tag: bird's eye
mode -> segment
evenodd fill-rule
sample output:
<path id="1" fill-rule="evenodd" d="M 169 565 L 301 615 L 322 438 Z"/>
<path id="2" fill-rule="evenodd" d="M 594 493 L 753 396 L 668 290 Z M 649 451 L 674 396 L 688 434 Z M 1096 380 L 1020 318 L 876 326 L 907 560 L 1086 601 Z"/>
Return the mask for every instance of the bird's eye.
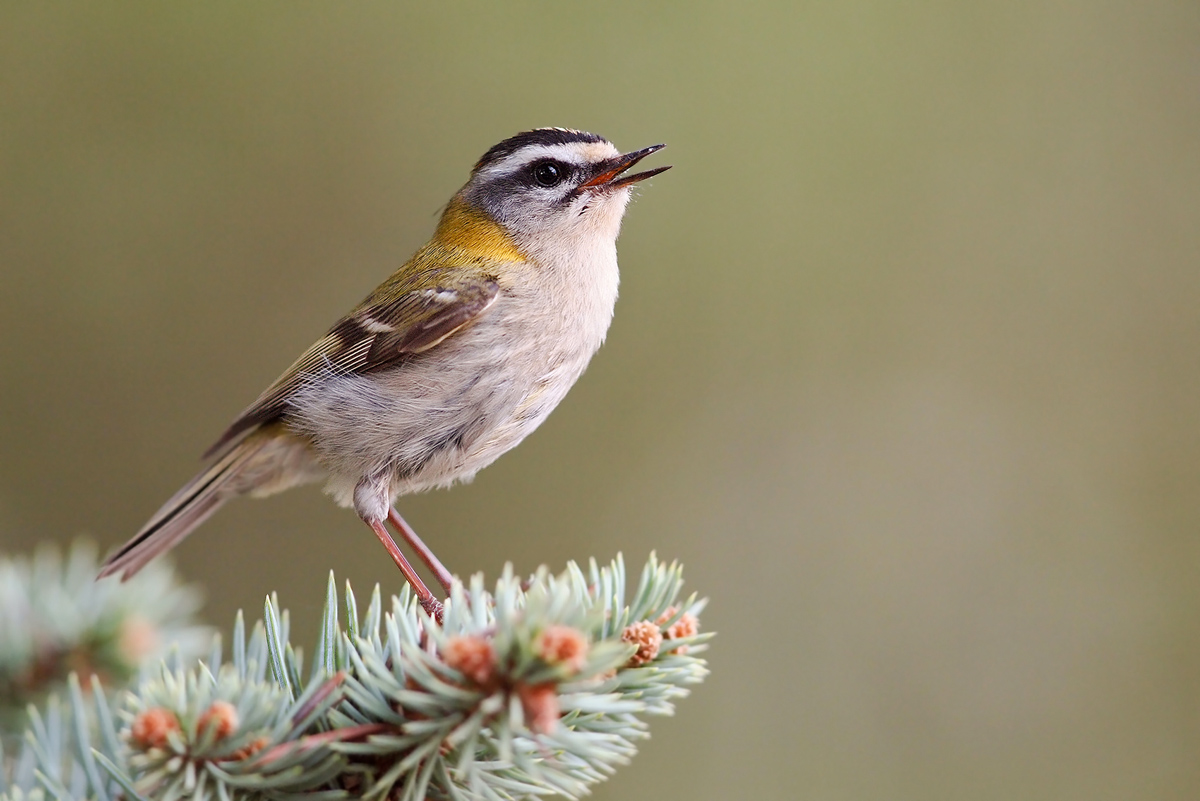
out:
<path id="1" fill-rule="evenodd" d="M 552 161 L 543 161 L 536 164 L 532 167 L 532 174 L 535 181 L 540 185 L 544 187 L 552 187 L 557 185 L 565 179 L 566 175 L 566 170 L 563 166 Z"/>

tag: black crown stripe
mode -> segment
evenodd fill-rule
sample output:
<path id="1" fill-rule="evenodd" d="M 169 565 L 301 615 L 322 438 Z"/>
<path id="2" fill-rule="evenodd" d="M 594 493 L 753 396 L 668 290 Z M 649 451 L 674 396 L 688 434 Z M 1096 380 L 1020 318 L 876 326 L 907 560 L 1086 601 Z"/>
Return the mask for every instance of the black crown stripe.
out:
<path id="1" fill-rule="evenodd" d="M 592 133 L 564 128 L 539 128 L 517 134 L 495 145 L 482 156 L 475 166 L 473 172 L 477 172 L 484 167 L 501 160 L 527 146 L 534 145 L 556 145 L 580 142 L 588 143 L 607 142 L 605 138 Z"/>

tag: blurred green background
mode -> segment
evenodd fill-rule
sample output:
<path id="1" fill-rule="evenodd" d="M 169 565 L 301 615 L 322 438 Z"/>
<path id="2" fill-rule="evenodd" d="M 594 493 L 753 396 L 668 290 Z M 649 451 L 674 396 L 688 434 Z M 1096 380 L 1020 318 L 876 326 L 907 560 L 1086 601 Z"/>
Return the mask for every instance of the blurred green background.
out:
<path id="1" fill-rule="evenodd" d="M 490 144 L 534 125 L 564 125 L 598 131 L 628 150 L 664 140 L 673 170 L 639 192 L 621 237 L 622 295 L 607 346 L 544 428 L 465 488 L 402 500 L 400 509 L 460 574 L 624 554 L 638 564 L 651 549 L 686 562 L 691 587 L 713 598 L 703 626 L 721 632 L 710 654 L 713 674 L 596 798 L 1043 799 L 1197 798 L 1200 770 L 1200 4 L 1150 2 L 663 4 L 106 4 L 4 3 L 0 16 L 0 533 L 6 551 L 89 532 L 106 547 L 123 542 L 197 467 L 197 456 L 294 357 L 426 239 L 442 206 Z M 210 620 L 227 627 L 239 606 L 256 615 L 270 589 L 311 629 L 329 568 L 363 589 L 400 578 L 364 525 L 311 489 L 229 506 L 176 552 L 184 573 L 208 586 Z"/>

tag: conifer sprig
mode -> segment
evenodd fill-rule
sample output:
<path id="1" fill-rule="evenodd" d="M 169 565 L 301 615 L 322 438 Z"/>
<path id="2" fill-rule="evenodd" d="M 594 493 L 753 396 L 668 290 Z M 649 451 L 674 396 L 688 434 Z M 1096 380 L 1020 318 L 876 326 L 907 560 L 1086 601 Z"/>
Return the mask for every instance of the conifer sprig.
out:
<path id="1" fill-rule="evenodd" d="M 634 755 L 636 741 L 647 736 L 644 714 L 665 714 L 707 672 L 700 654 L 709 635 L 697 633 L 702 602 L 694 596 L 681 600 L 681 567 L 661 564 L 652 556 L 628 602 L 622 559 L 602 568 L 593 562 L 586 573 L 573 564 L 557 577 L 543 569 L 523 583 L 508 568 L 489 592 L 480 576 L 454 587 L 440 625 L 424 613 L 406 588 L 386 606 L 377 586 L 363 612 L 348 585 L 340 602 L 331 575 L 313 663 L 305 679 L 301 654 L 289 641 L 289 617 L 273 596 L 266 601 L 263 620 L 248 633 L 240 615 L 235 623 L 228 661 L 217 639 L 206 661 L 169 660 L 111 703 L 97 683 L 89 703 L 75 680 L 65 704 L 54 700 L 33 715 L 25 746 L 0 785 L 0 801 L 46 798 L 115 801 L 328 798 L 502 800 L 547 797 L 578 798 Z"/>
<path id="2" fill-rule="evenodd" d="M 43 546 L 31 557 L 0 557 L 0 734 L 23 730 L 26 705 L 41 702 L 51 692 L 65 693 L 68 674 L 97 675 L 107 687 L 123 687 L 146 662 L 157 662 L 174 647 L 186 659 L 196 658 L 211 640 L 214 632 L 194 619 L 202 598 L 197 588 L 181 584 L 168 560 L 155 561 L 128 582 L 95 581 L 99 566 L 96 545 L 81 539 L 70 546 L 65 555 L 54 546 Z"/>

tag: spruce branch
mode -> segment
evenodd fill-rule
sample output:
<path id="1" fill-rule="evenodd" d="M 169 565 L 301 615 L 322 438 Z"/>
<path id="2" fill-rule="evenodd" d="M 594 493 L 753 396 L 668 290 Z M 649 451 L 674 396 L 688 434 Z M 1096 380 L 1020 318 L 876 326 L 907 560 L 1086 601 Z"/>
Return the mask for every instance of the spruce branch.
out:
<path id="1" fill-rule="evenodd" d="M 94 581 L 99 567 L 97 548 L 87 540 L 77 540 L 64 553 L 53 546 L 42 546 L 32 558 L 0 556 L 0 734 L 0 742 L 24 727 L 26 705 L 43 701 L 50 692 L 64 692 L 69 673 L 98 676 L 107 687 L 123 687 L 147 661 L 158 661 L 173 647 L 186 659 L 196 658 L 212 637 L 212 630 L 197 623 L 195 614 L 201 603 L 198 589 L 181 584 L 169 562 L 155 562 L 127 583 Z"/>
<path id="2" fill-rule="evenodd" d="M 204 662 L 171 658 L 113 701 L 94 680 L 90 704 L 74 679 L 66 703 L 53 699 L 33 712 L 23 751 L 10 762 L 0 783 L 0 801 L 38 798 L 124 800 L 345 798 L 472 801 L 581 796 L 634 755 L 637 740 L 648 736 L 644 715 L 672 713 L 674 702 L 707 674 L 701 654 L 710 635 L 697 633 L 702 600 L 682 597 L 681 567 L 661 564 L 652 555 L 628 601 L 622 559 L 602 568 L 593 561 L 586 572 L 572 564 L 559 576 L 542 569 L 524 583 L 508 567 L 489 592 L 481 575 L 453 587 L 440 624 L 424 613 L 407 587 L 386 606 L 377 585 L 363 612 L 349 584 L 340 600 L 331 574 L 314 657 L 306 678 L 301 652 L 289 642 L 289 616 L 273 595 L 266 601 L 263 618 L 248 634 L 241 614 L 235 622 L 228 661 L 217 638 Z"/>

